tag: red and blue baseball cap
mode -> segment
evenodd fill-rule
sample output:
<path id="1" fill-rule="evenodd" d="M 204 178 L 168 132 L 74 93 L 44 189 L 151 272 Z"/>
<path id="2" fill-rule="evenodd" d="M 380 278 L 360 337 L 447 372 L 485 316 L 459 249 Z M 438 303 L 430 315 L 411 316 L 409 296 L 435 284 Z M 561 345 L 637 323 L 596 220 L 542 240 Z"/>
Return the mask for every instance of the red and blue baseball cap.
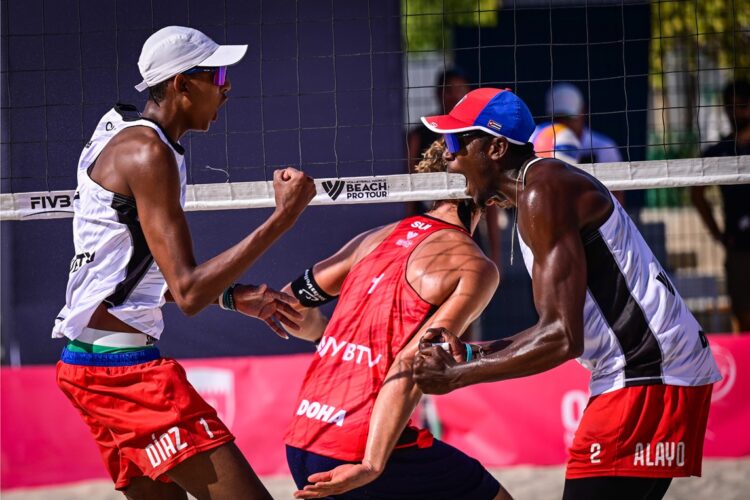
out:
<path id="1" fill-rule="evenodd" d="M 434 132 L 446 135 L 446 139 L 450 139 L 450 134 L 479 130 L 498 137 L 505 137 L 509 142 L 520 145 L 526 144 L 534 131 L 535 125 L 533 118 L 526 104 L 521 99 L 508 89 L 480 88 L 470 92 L 446 115 L 429 116 L 420 118 L 425 126 Z"/>

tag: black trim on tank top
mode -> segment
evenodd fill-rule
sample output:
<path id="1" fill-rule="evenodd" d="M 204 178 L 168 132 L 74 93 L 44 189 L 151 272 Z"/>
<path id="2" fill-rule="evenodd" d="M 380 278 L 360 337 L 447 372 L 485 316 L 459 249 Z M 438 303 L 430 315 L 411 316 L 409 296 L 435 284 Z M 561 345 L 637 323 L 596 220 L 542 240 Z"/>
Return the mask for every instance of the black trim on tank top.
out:
<path id="1" fill-rule="evenodd" d="M 601 222 L 592 228 L 583 228 L 580 232 L 582 240 L 584 246 L 588 244 L 588 242 L 601 236 L 599 230 L 602 226 L 608 222 L 615 212 L 616 208 L 613 201 L 609 210 L 606 215 Z"/>
<path id="2" fill-rule="evenodd" d="M 133 251 L 126 268 L 126 276 L 121 282 L 117 284 L 113 292 L 104 301 L 108 307 L 115 307 L 123 304 L 149 270 L 154 261 L 140 224 L 134 199 L 117 194 L 114 194 L 111 206 L 117 213 L 118 221 L 128 227 L 133 247 Z"/>
<path id="3" fill-rule="evenodd" d="M 169 144 L 175 151 L 181 155 L 185 154 L 184 147 L 173 141 L 167 132 L 162 128 L 160 124 L 148 118 L 142 116 L 136 107 L 130 104 L 120 103 L 118 102 L 114 107 L 115 111 L 122 116 L 123 121 L 130 122 L 141 120 L 147 121 L 155 125 L 162 133 L 167 140 Z"/>
<path id="4" fill-rule="evenodd" d="M 662 353 L 658 342 L 639 303 L 633 296 L 626 279 L 609 249 L 600 231 L 596 231 L 588 236 L 584 241 L 587 269 L 587 286 L 603 317 L 614 333 L 621 347 L 625 360 L 624 372 L 627 386 L 644 385 L 662 383 Z M 641 380 L 647 378 L 652 380 Z"/>

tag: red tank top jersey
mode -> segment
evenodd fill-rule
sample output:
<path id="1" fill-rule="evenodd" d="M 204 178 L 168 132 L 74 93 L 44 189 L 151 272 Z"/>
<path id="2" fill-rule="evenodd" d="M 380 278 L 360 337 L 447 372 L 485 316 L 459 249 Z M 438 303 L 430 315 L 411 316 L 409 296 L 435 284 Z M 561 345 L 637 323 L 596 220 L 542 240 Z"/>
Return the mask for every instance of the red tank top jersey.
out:
<path id="1" fill-rule="evenodd" d="M 342 285 L 338 303 L 327 327 L 317 347 L 317 351 L 304 379 L 286 441 L 288 445 L 340 460 L 358 461 L 363 458 L 373 406 L 384 379 L 396 356 L 434 311 L 435 307 L 422 299 L 406 280 L 406 270 L 411 252 L 429 235 L 444 229 L 464 229 L 427 216 L 416 216 L 401 221 L 387 238 L 350 270 Z"/>

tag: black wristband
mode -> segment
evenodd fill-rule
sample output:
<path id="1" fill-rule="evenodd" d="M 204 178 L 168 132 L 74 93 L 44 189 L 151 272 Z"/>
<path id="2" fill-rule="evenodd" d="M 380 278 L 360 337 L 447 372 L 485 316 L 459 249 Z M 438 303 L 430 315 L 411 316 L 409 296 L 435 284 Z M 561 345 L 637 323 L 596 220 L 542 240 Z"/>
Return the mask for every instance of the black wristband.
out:
<path id="1" fill-rule="evenodd" d="M 318 307 L 336 298 L 335 296 L 328 295 L 316 282 L 313 275 L 312 268 L 307 268 L 303 274 L 291 283 L 291 288 L 294 295 L 300 302 L 303 306 L 311 308 Z"/>

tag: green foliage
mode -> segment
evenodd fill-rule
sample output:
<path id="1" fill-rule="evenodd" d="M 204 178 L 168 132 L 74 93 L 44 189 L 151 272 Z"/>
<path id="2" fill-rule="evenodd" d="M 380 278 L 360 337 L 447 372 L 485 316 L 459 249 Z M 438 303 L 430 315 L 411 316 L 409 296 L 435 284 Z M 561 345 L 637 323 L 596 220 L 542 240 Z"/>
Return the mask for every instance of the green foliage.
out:
<path id="1" fill-rule="evenodd" d="M 699 51 L 707 56 L 719 68 L 736 68 L 735 78 L 747 77 L 750 73 L 750 0 L 658 0 L 652 2 L 651 82 L 653 88 L 661 88 L 664 69 L 662 58 L 665 54 L 674 51 L 685 54 L 685 71 L 697 71 L 697 56 Z"/>
<path id="2" fill-rule="evenodd" d="M 451 28 L 458 26 L 474 26 L 489 27 L 497 25 L 499 0 L 402 0 L 402 25 L 404 45 L 406 50 L 411 52 L 430 51 L 443 51 L 452 49 Z"/>

